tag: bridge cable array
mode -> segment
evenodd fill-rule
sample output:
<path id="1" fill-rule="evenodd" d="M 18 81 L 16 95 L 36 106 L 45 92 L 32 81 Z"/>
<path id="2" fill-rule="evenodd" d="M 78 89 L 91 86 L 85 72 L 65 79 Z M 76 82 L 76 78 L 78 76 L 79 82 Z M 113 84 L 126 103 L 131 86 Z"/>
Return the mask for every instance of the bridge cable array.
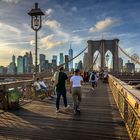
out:
<path id="1" fill-rule="evenodd" d="M 119 46 L 118 45 L 119 48 L 125 55 L 136 63 L 140 65 L 140 61 L 137 60 L 129 55 Z"/>

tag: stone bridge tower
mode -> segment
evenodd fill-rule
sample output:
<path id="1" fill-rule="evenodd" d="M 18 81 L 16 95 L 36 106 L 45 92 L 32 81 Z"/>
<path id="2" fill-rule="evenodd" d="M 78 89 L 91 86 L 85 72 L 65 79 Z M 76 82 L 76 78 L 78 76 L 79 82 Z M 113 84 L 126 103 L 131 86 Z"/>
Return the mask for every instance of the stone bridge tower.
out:
<path id="1" fill-rule="evenodd" d="M 118 60 L 119 62 L 118 55 L 118 45 L 119 39 L 115 39 L 113 40 L 96 40 L 98 41 L 89 40 L 87 41 L 88 45 L 88 66 L 92 66 L 93 64 L 93 56 L 96 51 L 100 51 L 99 52 L 101 56 L 101 69 L 104 69 L 105 67 L 105 54 L 108 50 L 112 53 L 113 59 L 113 72 L 119 72 L 119 64 Z"/>

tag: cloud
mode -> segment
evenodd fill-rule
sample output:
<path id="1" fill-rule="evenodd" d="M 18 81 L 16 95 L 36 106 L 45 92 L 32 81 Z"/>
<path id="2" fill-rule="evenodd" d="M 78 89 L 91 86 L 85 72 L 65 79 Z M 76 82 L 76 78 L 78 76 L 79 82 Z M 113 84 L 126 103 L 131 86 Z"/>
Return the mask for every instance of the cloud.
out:
<path id="1" fill-rule="evenodd" d="M 20 34 L 21 34 L 21 30 L 20 30 L 17 28 L 7 24 L 0 22 L 0 30 L 3 31 L 8 32 L 6 31 L 10 32 L 9 31 L 13 33 Z"/>
<path id="2" fill-rule="evenodd" d="M 55 36 L 56 35 L 53 34 L 49 35 L 41 39 L 41 43 L 42 43 L 44 48 L 48 47 L 46 48 L 49 49 L 60 46 L 64 44 L 62 41 L 55 41 Z"/>
<path id="3" fill-rule="evenodd" d="M 49 9 L 45 11 L 45 15 L 48 16 L 49 16 L 55 11 L 53 9 L 49 8 Z"/>
<path id="4" fill-rule="evenodd" d="M 19 0 L 1 0 L 4 2 L 11 3 L 15 3 L 15 4 L 19 2 Z"/>
<path id="5" fill-rule="evenodd" d="M 21 56 L 23 56 L 27 53 L 25 52 L 30 52 L 30 50 L 29 49 L 25 49 L 23 50 L 18 54 Z"/>
<path id="6" fill-rule="evenodd" d="M 74 12 L 76 12 L 77 11 L 77 7 L 74 6 L 70 9 Z"/>
<path id="7" fill-rule="evenodd" d="M 19 48 L 8 46 L 4 46 L 4 48 L 1 44 L 0 49 L 0 65 L 6 66 L 9 65 L 9 64 L 12 60 L 12 55 L 14 54 L 15 55 L 19 55 L 21 51 Z"/>
<path id="8" fill-rule="evenodd" d="M 78 36 L 74 36 L 70 38 L 72 39 L 70 41 L 74 44 L 80 44 L 83 40 L 84 42 L 84 39 Z"/>
<path id="9" fill-rule="evenodd" d="M 130 54 L 132 53 L 134 48 L 133 47 L 130 47 L 122 49 L 127 53 Z"/>
<path id="10" fill-rule="evenodd" d="M 61 25 L 58 21 L 54 20 L 48 20 L 45 22 L 45 26 L 46 24 L 56 35 L 57 36 L 62 38 L 63 36 L 63 40 L 68 41 L 70 37 L 71 36 L 67 33 L 63 31 L 62 32 Z"/>
<path id="11" fill-rule="evenodd" d="M 84 29 L 74 30 L 71 32 L 73 33 L 81 32 L 86 31 L 90 29 L 86 28 Z"/>
<path id="12" fill-rule="evenodd" d="M 30 43 L 31 46 L 34 46 L 35 44 L 35 40 L 31 40 Z"/>
<path id="13" fill-rule="evenodd" d="M 62 45 L 70 41 L 76 43 L 74 44 L 82 43 L 80 42 L 84 39 L 78 36 L 74 36 L 66 32 L 65 32 L 61 29 L 61 25 L 58 21 L 54 20 L 48 20 L 45 22 L 45 26 L 46 25 L 55 33 L 55 37 L 53 33 L 53 35 L 48 35 L 50 36 L 45 37 L 45 42 L 48 42 L 44 44 L 47 44 L 47 48 L 51 48 Z M 55 41 L 57 40 L 62 40 L 60 41 Z"/>
<path id="14" fill-rule="evenodd" d="M 47 20 L 44 24 L 46 25 L 53 30 L 58 29 L 60 28 L 61 24 L 55 20 Z"/>
<path id="15" fill-rule="evenodd" d="M 100 21 L 95 24 L 95 26 L 90 28 L 89 31 L 90 32 L 99 32 L 104 30 L 119 23 L 120 23 L 120 21 L 116 19 L 111 18 L 107 18 L 104 20 Z"/>

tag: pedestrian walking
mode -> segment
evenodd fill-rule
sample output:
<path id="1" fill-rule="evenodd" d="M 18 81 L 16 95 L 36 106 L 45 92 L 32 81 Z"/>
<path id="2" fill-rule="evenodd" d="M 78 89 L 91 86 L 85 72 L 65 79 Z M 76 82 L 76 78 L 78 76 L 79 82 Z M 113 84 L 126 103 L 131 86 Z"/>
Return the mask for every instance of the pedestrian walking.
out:
<path id="1" fill-rule="evenodd" d="M 96 85 L 97 88 L 97 79 L 98 79 L 96 75 L 96 72 L 94 70 L 90 75 L 89 82 L 90 82 L 92 83 L 92 87 L 93 91 Z"/>
<path id="2" fill-rule="evenodd" d="M 75 72 L 74 76 L 71 77 L 70 82 L 70 93 L 72 93 L 72 95 L 74 106 L 74 113 L 77 114 L 75 113 L 80 113 L 80 105 L 82 98 L 81 86 L 83 81 L 83 79 L 80 75 L 80 73 L 79 69 L 76 69 Z"/>
<path id="3" fill-rule="evenodd" d="M 56 93 L 56 97 L 57 95 L 56 100 L 56 113 L 60 112 L 59 108 L 60 104 L 60 100 L 61 96 L 62 95 L 65 108 L 68 108 L 67 102 L 66 89 L 65 83 L 68 78 L 69 77 L 65 74 L 67 73 L 64 73 L 64 67 L 61 67 L 59 70 L 58 82 L 57 83 L 55 87 Z"/>

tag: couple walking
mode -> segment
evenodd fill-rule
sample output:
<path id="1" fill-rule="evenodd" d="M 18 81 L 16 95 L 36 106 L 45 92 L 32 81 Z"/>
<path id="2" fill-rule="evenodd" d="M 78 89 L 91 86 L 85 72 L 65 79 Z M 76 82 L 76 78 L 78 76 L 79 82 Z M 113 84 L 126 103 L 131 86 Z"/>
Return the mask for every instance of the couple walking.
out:
<path id="1" fill-rule="evenodd" d="M 66 87 L 65 85 L 66 81 L 67 79 L 68 81 L 68 76 L 64 73 L 64 69 L 62 66 L 59 70 L 59 72 L 56 72 L 54 75 L 53 81 L 55 84 L 55 89 L 57 98 L 56 99 L 56 111 L 57 113 L 61 111 L 59 109 L 60 99 L 61 95 L 62 95 L 64 103 L 65 108 L 68 108 L 69 106 L 67 104 Z M 73 75 L 70 79 L 70 94 L 72 94 L 73 101 L 74 107 L 74 113 L 80 113 L 79 105 L 80 105 L 82 95 L 81 91 L 81 87 L 83 79 L 80 75 L 80 72 L 77 68 L 75 71 L 74 77 Z"/>

